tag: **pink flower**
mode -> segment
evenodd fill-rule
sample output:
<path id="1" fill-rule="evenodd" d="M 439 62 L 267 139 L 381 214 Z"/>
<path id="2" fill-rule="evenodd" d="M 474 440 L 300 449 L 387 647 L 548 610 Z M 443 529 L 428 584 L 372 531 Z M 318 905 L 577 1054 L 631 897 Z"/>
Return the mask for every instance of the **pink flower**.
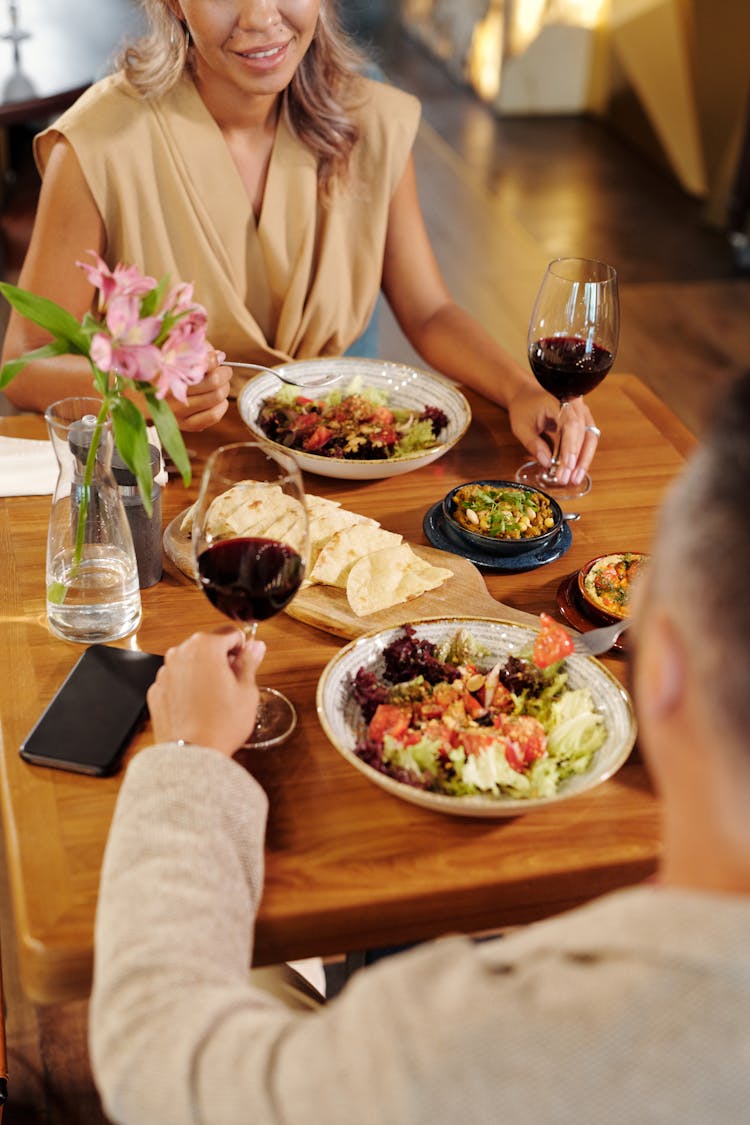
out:
<path id="1" fill-rule="evenodd" d="M 152 382 L 158 374 L 161 364 L 161 354 L 158 348 L 151 343 L 125 343 L 115 340 L 103 333 L 98 333 L 92 338 L 90 352 L 92 361 L 101 371 L 114 372 L 118 375 L 142 382 Z"/>
<path id="2" fill-rule="evenodd" d="M 76 263 L 86 274 L 92 285 L 99 290 L 99 308 L 104 309 L 115 295 L 141 297 L 155 288 L 157 284 L 156 279 L 141 274 L 137 267 L 117 265 L 112 272 L 100 256 L 92 250 L 88 252 L 96 259 L 94 265 L 83 262 Z"/>
<path id="3" fill-rule="evenodd" d="M 161 353 L 157 347 L 152 344 L 137 344 L 135 345 L 121 345 L 113 348 L 112 355 L 112 369 L 119 375 L 140 382 L 148 382 L 156 385 L 162 361 Z"/>
<path id="4" fill-rule="evenodd" d="M 170 392 L 184 404 L 187 400 L 187 386 L 199 383 L 205 375 L 211 349 L 206 340 L 205 327 L 200 317 L 193 318 L 192 312 L 176 324 L 161 347 L 161 369 L 155 381 L 158 398 L 163 398 Z"/>
<path id="5" fill-rule="evenodd" d="M 107 372 L 111 371 L 113 366 L 112 355 L 112 342 L 111 337 L 101 332 L 95 334 L 92 338 L 90 346 L 90 356 L 92 361 L 99 370 Z"/>
<path id="6" fill-rule="evenodd" d="M 207 317 L 204 307 L 193 302 L 193 284 L 181 283 L 171 289 L 157 315 L 142 316 L 142 298 L 156 287 L 156 280 L 144 276 L 134 267 L 116 266 L 112 271 L 95 252 L 91 251 L 95 264 L 78 263 L 99 291 L 99 309 L 105 315 L 101 329 L 92 336 L 90 347 L 91 360 L 99 370 L 143 383 L 152 383 L 160 400 L 170 393 L 184 403 L 187 399 L 187 387 L 201 381 L 214 355 L 206 340 Z M 158 348 L 156 342 L 170 324 L 173 325 Z"/>
<path id="7" fill-rule="evenodd" d="M 193 302 L 193 297 L 194 287 L 192 283 L 181 283 L 172 289 L 165 302 L 165 310 L 174 315 L 179 315 L 193 309 L 197 309 Z"/>
<path id="8" fill-rule="evenodd" d="M 137 297 L 118 294 L 111 299 L 105 318 L 106 325 L 114 339 L 124 344 L 133 345 L 152 343 L 158 335 L 161 328 L 161 320 L 159 316 L 140 317 L 140 304 Z"/>
<path id="9" fill-rule="evenodd" d="M 111 335 L 104 332 L 96 333 L 92 338 L 90 348 L 91 359 L 100 370 L 107 372 L 114 371 L 117 375 L 143 382 L 152 382 L 159 371 L 161 360 L 159 349 L 153 343 L 161 328 L 161 319 L 155 316 L 141 318 L 139 300 L 133 296 L 114 295 L 106 312 L 105 324 Z"/>

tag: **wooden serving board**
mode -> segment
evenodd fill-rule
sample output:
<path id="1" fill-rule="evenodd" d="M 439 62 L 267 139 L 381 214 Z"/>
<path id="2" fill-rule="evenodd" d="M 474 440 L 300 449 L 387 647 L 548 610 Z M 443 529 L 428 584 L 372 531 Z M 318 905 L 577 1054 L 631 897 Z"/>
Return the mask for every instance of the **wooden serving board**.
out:
<path id="1" fill-rule="evenodd" d="M 496 601 L 489 592 L 480 571 L 470 562 L 462 557 L 427 546 L 409 544 L 416 553 L 433 565 L 448 568 L 454 575 L 436 589 L 385 610 L 362 617 L 357 616 L 350 607 L 344 590 L 316 584 L 304 587 L 284 610 L 291 617 L 339 637 L 351 639 L 372 631 L 394 627 L 417 620 L 430 617 L 473 616 L 516 622 L 539 627 L 538 617 Z M 195 575 L 190 537 L 179 530 L 184 514 L 180 513 L 167 527 L 164 534 L 164 549 L 171 561 L 188 577 L 194 581 Z"/>

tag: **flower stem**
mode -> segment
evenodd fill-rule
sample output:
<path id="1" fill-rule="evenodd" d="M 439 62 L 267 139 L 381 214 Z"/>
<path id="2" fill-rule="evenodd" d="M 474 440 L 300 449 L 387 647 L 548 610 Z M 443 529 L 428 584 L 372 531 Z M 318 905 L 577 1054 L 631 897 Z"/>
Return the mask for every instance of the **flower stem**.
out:
<path id="1" fill-rule="evenodd" d="M 70 574 L 71 579 L 75 578 L 82 559 L 84 541 L 92 481 L 101 434 L 110 409 L 110 397 L 105 397 L 98 415 L 88 451 L 84 472 L 84 477 L 80 503 L 78 507 L 76 535 L 72 564 Z"/>

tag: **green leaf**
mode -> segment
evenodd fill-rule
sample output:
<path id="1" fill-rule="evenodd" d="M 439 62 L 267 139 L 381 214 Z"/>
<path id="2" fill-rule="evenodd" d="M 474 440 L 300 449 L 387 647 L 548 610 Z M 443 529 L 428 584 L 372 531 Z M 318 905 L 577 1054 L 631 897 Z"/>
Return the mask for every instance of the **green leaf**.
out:
<path id="1" fill-rule="evenodd" d="M 145 294 L 141 300 L 140 309 L 140 313 L 141 317 L 152 316 L 157 313 L 162 303 L 170 281 L 170 276 L 167 274 L 162 278 L 154 289 Z"/>
<path id="2" fill-rule="evenodd" d="M 0 371 L 0 390 L 3 390 L 28 363 L 38 359 L 49 358 L 68 353 L 67 344 L 63 341 L 52 341 L 14 360 L 8 361 Z"/>
<path id="3" fill-rule="evenodd" d="M 122 398 L 114 401 L 111 408 L 114 435 L 117 448 L 124 462 L 135 475 L 144 509 L 150 517 L 153 510 L 151 497 L 153 482 L 145 419 L 136 405 L 127 399 Z"/>
<path id="4" fill-rule="evenodd" d="M 176 323 L 177 323 L 187 315 L 187 311 L 177 315 L 169 314 L 165 314 L 162 320 L 161 328 L 158 335 L 154 341 L 155 345 L 159 348 L 165 342 Z"/>
<path id="5" fill-rule="evenodd" d="M 0 282 L 0 291 L 19 314 L 46 330 L 58 340 L 63 340 L 67 343 L 66 351 L 75 354 L 88 354 L 88 340 L 79 323 L 73 315 L 49 299 L 31 293 L 14 285 Z"/>
<path id="6" fill-rule="evenodd" d="M 47 600 L 53 604 L 60 605 L 64 603 L 67 591 L 65 584 L 58 581 L 52 581 L 47 588 Z"/>
<path id="7" fill-rule="evenodd" d="M 185 486 L 189 485 L 191 478 L 191 466 L 183 438 L 175 417 L 169 405 L 163 400 L 157 398 L 156 393 L 153 388 L 145 392 L 150 413 L 156 426 L 162 444 L 181 474 Z"/>

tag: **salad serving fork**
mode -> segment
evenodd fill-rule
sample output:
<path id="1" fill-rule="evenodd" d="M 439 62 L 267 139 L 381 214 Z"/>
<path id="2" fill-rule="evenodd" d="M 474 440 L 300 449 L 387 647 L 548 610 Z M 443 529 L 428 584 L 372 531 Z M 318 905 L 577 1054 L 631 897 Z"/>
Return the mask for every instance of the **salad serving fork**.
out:
<path id="1" fill-rule="evenodd" d="M 606 653 L 631 623 L 630 618 L 610 625 L 597 628 L 577 635 L 573 638 L 574 650 L 576 654 L 594 656 Z"/>
<path id="2" fill-rule="evenodd" d="M 310 373 L 293 378 L 288 372 L 283 372 L 276 368 L 271 368 L 263 365 L 247 362 L 233 361 L 225 358 L 224 365 L 235 368 L 264 372 L 274 375 L 282 382 L 291 385 L 311 389 L 321 388 L 339 382 L 342 377 L 342 374 L 320 374 Z M 289 365 L 292 371 L 293 366 Z"/>

